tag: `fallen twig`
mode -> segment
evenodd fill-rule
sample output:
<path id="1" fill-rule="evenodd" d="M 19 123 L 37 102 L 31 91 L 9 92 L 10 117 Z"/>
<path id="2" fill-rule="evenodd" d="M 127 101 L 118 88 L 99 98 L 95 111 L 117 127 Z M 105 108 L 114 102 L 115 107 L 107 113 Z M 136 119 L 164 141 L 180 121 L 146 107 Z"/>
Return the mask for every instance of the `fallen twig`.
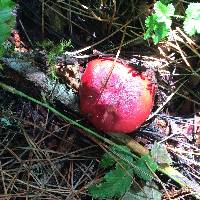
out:
<path id="1" fill-rule="evenodd" d="M 17 58 L 1 58 L 1 60 L 9 69 L 14 70 L 14 71 L 20 73 L 18 74 L 27 80 L 31 81 L 35 86 L 39 88 L 41 93 L 43 93 L 46 98 L 50 97 L 51 100 L 55 100 L 59 101 L 65 105 L 67 107 L 74 111 L 78 111 L 77 94 L 73 90 L 69 88 L 64 84 L 62 84 L 55 80 L 51 79 L 43 72 L 38 68 L 32 64 L 32 62 L 25 60 Z"/>

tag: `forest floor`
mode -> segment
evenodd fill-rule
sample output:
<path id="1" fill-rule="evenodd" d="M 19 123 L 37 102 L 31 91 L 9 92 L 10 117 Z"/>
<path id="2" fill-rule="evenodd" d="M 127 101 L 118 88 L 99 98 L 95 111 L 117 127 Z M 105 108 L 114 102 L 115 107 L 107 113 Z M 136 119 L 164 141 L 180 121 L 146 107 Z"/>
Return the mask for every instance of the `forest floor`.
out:
<path id="1" fill-rule="evenodd" d="M 79 90 L 80 78 L 84 71 L 87 62 L 99 56 L 115 56 L 120 47 L 120 43 L 123 33 L 118 34 L 113 37 L 108 37 L 103 34 L 105 26 L 101 26 L 93 21 L 85 22 L 74 16 L 73 22 L 79 25 L 84 22 L 82 28 L 68 23 L 56 14 L 64 12 L 61 8 L 55 5 L 46 4 L 46 12 L 41 13 L 41 4 L 34 1 L 27 2 L 20 0 L 17 15 L 17 26 L 13 30 L 8 42 L 11 47 L 1 63 L 4 69 L 0 72 L 0 82 L 16 88 L 16 90 L 0 88 L 0 199 L 35 199 L 62 200 L 66 199 L 83 200 L 94 199 L 87 189 L 92 185 L 101 181 L 103 176 L 109 171 L 99 165 L 105 152 L 109 152 L 109 145 L 106 141 L 118 142 L 109 135 L 97 130 L 88 122 L 87 117 L 81 115 L 79 111 Z M 162 42 L 157 45 L 148 42 L 142 43 L 140 37 L 136 43 L 131 43 L 120 49 L 120 58 L 131 61 L 134 65 L 146 67 L 151 66 L 155 72 L 158 86 L 155 98 L 155 104 L 149 119 L 136 131 L 128 135 L 128 139 L 132 140 L 143 146 L 149 152 L 157 144 L 161 144 L 154 155 L 154 159 L 159 165 L 166 164 L 171 166 L 183 175 L 180 182 L 160 170 L 156 171 L 152 180 L 147 181 L 148 185 L 139 177 L 133 177 L 132 188 L 140 187 L 137 191 L 127 192 L 119 198 L 115 197 L 107 199 L 186 199 L 197 199 L 200 191 L 200 94 L 199 56 L 199 39 L 194 37 L 194 43 L 197 47 L 181 44 L 174 47 L 172 43 Z M 61 87 L 68 88 L 63 92 L 64 98 L 60 97 L 56 91 Z M 74 52 L 82 50 L 74 57 L 63 52 Z M 89 133 L 94 131 L 98 135 L 103 136 L 105 141 Z M 102 29 L 99 34 L 95 33 L 99 25 Z M 71 37 L 66 37 L 65 28 Z M 64 100 L 66 96 L 72 99 L 68 101 Z M 179 37 L 183 38 L 180 32 L 176 32 Z M 31 66 L 37 66 L 37 72 Z M 46 21 L 41 21 L 42 15 Z M 191 68 L 186 65 L 189 61 Z M 37 75 L 31 76 L 32 71 Z M 48 77 L 49 85 L 45 81 Z M 195 48 L 198 54 L 193 53 Z M 84 52 L 84 46 L 88 48 Z M 74 69 L 78 65 L 80 69 Z M 82 124 L 78 127 L 76 123 Z M 66 42 L 62 38 L 67 38 Z M 64 50 L 59 48 L 64 46 Z M 181 51 L 177 48 L 181 46 Z M 48 6 L 54 9 L 50 10 Z"/>

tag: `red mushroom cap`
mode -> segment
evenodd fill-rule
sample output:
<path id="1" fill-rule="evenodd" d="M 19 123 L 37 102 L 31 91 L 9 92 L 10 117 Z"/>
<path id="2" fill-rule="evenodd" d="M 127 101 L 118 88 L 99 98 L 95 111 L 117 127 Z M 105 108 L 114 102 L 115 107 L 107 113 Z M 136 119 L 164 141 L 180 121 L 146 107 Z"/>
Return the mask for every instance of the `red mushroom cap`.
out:
<path id="1" fill-rule="evenodd" d="M 151 112 L 154 103 L 154 99 L 155 87 L 149 78 L 143 75 L 138 73 L 133 67 L 118 60 L 114 63 L 113 58 L 99 58 L 93 60 L 88 63 L 85 71 L 83 75 L 81 80 L 80 93 L 80 108 L 82 113 L 89 116 L 90 122 L 97 128 L 105 132 L 109 133 L 113 132 L 118 133 L 128 133 L 133 131 L 140 127 L 142 123 L 146 120 Z"/>

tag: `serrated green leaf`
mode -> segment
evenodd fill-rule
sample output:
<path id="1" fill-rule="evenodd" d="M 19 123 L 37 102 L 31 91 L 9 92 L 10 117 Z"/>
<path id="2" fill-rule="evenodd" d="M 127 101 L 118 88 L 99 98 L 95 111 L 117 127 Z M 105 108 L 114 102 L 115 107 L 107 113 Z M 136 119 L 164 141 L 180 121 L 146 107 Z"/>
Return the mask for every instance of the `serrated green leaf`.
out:
<path id="1" fill-rule="evenodd" d="M 105 175 L 102 182 L 96 185 L 91 186 L 88 190 L 89 193 L 95 198 L 101 199 L 108 198 L 119 197 L 125 193 L 127 191 L 128 191 L 131 185 L 132 179 L 131 174 L 133 173 L 131 167 L 130 169 L 127 165 L 123 165 L 123 167 L 120 166 L 122 165 L 116 164 L 116 168 Z"/>
<path id="2" fill-rule="evenodd" d="M 158 22 L 157 21 L 157 16 L 155 14 L 151 14 L 153 15 L 148 16 L 145 21 L 145 26 L 146 24 L 147 29 L 144 35 L 144 39 L 147 39 L 151 37 L 154 33 L 155 26 Z"/>
<path id="3" fill-rule="evenodd" d="M 129 189 L 131 185 L 132 179 L 133 170 L 131 165 L 127 162 L 133 163 L 133 158 L 131 155 L 130 149 L 128 147 L 120 145 L 111 146 L 110 153 L 105 153 L 100 164 L 101 167 L 107 168 L 112 166 L 115 165 L 115 168 L 107 173 L 105 175 L 100 183 L 96 185 L 91 186 L 88 190 L 91 195 L 95 198 L 103 199 L 104 198 L 120 197 L 123 194 Z"/>
<path id="4" fill-rule="evenodd" d="M 102 158 L 100 163 L 100 167 L 105 168 L 107 168 L 112 166 L 117 162 L 115 161 L 120 159 L 120 157 L 126 160 L 127 161 L 132 162 L 133 158 L 131 155 L 130 149 L 128 147 L 121 145 L 115 145 L 117 146 L 112 146 L 110 152 L 105 154 L 104 155 Z M 115 157 L 117 156 L 118 158 Z"/>
<path id="5" fill-rule="evenodd" d="M 158 168 L 158 166 L 156 162 L 148 155 L 145 155 L 143 156 L 139 159 L 136 161 L 134 161 L 134 164 L 138 167 L 134 167 L 133 170 L 136 175 L 142 179 L 146 181 L 149 181 L 153 179 L 153 175 L 152 172 L 155 172 Z"/>
<path id="6" fill-rule="evenodd" d="M 161 22 L 155 25 L 154 35 L 153 33 L 152 37 L 154 44 L 156 44 L 166 37 L 168 35 L 169 31 L 169 30 L 164 22 Z"/>
<path id="7" fill-rule="evenodd" d="M 147 28 L 149 28 L 152 32 L 154 30 L 155 22 L 156 24 L 158 20 L 157 17 L 158 19 L 157 15 L 153 14 L 149 16 L 148 16 L 146 20 L 145 19 L 145 24 Z"/>
<path id="8" fill-rule="evenodd" d="M 153 161 L 149 155 L 142 156 L 142 157 L 135 161 L 133 161 L 133 156 L 131 156 L 129 148 L 125 146 L 117 145 L 112 147 L 110 152 L 113 154 L 114 158 L 109 154 L 105 154 L 104 156 L 103 163 L 103 167 L 109 167 L 113 165 L 113 161 L 116 162 L 115 165 L 115 169 L 112 170 L 105 175 L 100 183 L 96 185 L 91 186 L 88 191 L 93 197 L 102 199 L 104 198 L 108 198 L 119 197 L 127 191 L 130 187 L 132 180 L 132 175 L 135 174 L 139 177 L 146 181 L 150 180 L 154 177 L 153 176 L 152 172 L 156 171 L 158 167 L 156 163 Z"/>
<path id="9" fill-rule="evenodd" d="M 153 182 L 148 183 L 147 181 L 147 183 L 144 187 L 142 191 L 141 192 L 141 188 L 137 187 L 131 188 L 131 190 L 127 192 L 126 193 L 123 198 L 123 200 L 161 200 L 162 198 L 162 194 L 159 190 L 157 185 Z"/>
<path id="10" fill-rule="evenodd" d="M 186 17 L 184 23 L 184 27 L 183 25 L 184 30 L 187 34 L 191 36 L 197 33 L 200 33 L 200 3 L 190 3 L 187 8 L 185 14 L 186 12 Z"/>
<path id="11" fill-rule="evenodd" d="M 155 13 L 157 17 L 159 23 L 160 22 L 164 22 L 166 24 L 167 28 L 170 28 L 171 26 L 172 21 L 171 20 L 171 16 L 173 16 L 175 11 L 175 9 L 173 5 L 172 4 L 168 4 L 167 6 L 162 3 L 159 1 L 157 1 L 154 6 Z"/>
<path id="12" fill-rule="evenodd" d="M 105 154 L 104 154 L 100 162 L 100 167 L 102 168 L 106 168 L 104 169 L 111 167 L 115 164 L 115 160 L 111 158 L 111 155 L 107 153 Z"/>
<path id="13" fill-rule="evenodd" d="M 171 4 L 166 5 L 159 1 L 157 1 L 154 5 L 154 12 L 152 15 L 148 16 L 146 20 L 145 19 L 145 24 L 147 28 L 147 29 L 144 35 L 144 39 L 152 38 L 154 43 L 155 44 L 156 44 L 167 36 L 170 30 L 171 25 L 172 23 L 171 16 L 173 16 L 175 11 L 175 9 L 173 5 Z"/>
<path id="14" fill-rule="evenodd" d="M 159 143 L 155 142 L 152 148 L 151 149 L 151 156 L 153 160 L 160 164 L 168 164 L 168 165 L 172 164 L 172 160 L 164 145 L 163 145 Z"/>
<path id="15" fill-rule="evenodd" d="M 185 12 L 186 16 L 186 17 L 190 17 L 194 19 L 199 19 L 200 17 L 200 12 L 199 14 L 200 10 L 200 3 L 190 3 L 188 6 L 188 7 Z"/>
<path id="16" fill-rule="evenodd" d="M 146 21 L 145 19 L 145 24 L 147 28 L 147 29 L 144 35 L 144 39 L 148 39 L 148 38 L 152 37 L 154 44 L 156 44 L 167 36 L 169 32 L 169 30 L 166 25 L 166 23 L 162 22 L 158 22 L 158 18 L 156 14 L 152 14 L 151 16 L 147 17 Z"/>
<path id="17" fill-rule="evenodd" d="M 171 4 L 167 5 L 167 6 L 163 4 L 159 1 L 157 1 L 154 6 L 155 12 L 155 14 L 157 17 L 158 22 L 165 23 L 166 28 L 169 29 L 170 29 L 172 23 L 171 16 L 173 16 L 175 11 L 175 9 L 173 5 Z"/>

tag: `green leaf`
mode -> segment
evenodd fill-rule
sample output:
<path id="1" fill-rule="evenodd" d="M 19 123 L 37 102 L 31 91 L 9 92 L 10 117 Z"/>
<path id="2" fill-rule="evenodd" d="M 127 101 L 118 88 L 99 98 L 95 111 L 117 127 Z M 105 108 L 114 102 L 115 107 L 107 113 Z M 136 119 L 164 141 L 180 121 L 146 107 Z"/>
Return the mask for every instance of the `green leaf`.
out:
<path id="1" fill-rule="evenodd" d="M 131 162 L 133 161 L 133 157 L 131 155 L 130 149 L 128 147 L 121 145 L 115 145 L 117 146 L 112 146 L 110 152 L 104 154 L 102 158 L 100 163 L 100 167 L 104 168 L 108 168 L 112 166 L 117 162 L 115 161 L 121 159 L 118 157 L 121 157 L 125 159 L 127 161 Z"/>
<path id="2" fill-rule="evenodd" d="M 154 33 L 156 33 L 152 35 L 153 42 L 156 44 L 166 37 L 168 35 L 169 31 L 169 30 L 164 22 L 159 22 L 161 23 L 158 23 L 155 27 Z"/>
<path id="3" fill-rule="evenodd" d="M 100 165 L 101 168 L 105 168 L 105 169 L 113 166 L 116 162 L 114 159 L 112 159 L 111 155 L 107 153 L 105 154 L 104 154 L 101 160 Z"/>
<path id="4" fill-rule="evenodd" d="M 159 190 L 157 185 L 152 181 L 153 182 L 147 183 L 144 187 L 142 191 L 139 187 L 135 186 L 133 187 L 135 188 L 131 188 L 131 190 L 127 192 L 126 193 L 123 198 L 123 200 L 161 200 L 162 198 L 162 194 Z"/>
<path id="5" fill-rule="evenodd" d="M 174 14 L 175 9 L 173 5 L 172 4 L 166 5 L 162 3 L 159 1 L 157 1 L 154 6 L 154 10 L 155 10 L 153 14 L 147 17 L 146 21 L 145 19 L 145 24 L 147 29 L 144 35 L 144 39 L 152 38 L 154 43 L 155 44 L 156 44 L 167 36 L 170 30 L 171 25 L 172 23 L 171 16 L 175 15 Z"/>
<path id="6" fill-rule="evenodd" d="M 108 198 L 119 197 L 127 191 L 128 191 L 131 185 L 132 181 L 132 175 L 134 174 L 146 181 L 152 180 L 153 176 L 152 172 L 156 171 L 158 167 L 156 163 L 152 160 L 152 158 L 148 155 L 143 156 L 135 161 L 133 161 L 133 156 L 132 156 L 129 148 L 125 146 L 118 145 L 114 145 L 110 150 L 110 153 L 106 153 L 103 157 L 100 166 L 106 168 L 110 167 L 114 165 L 115 165 L 115 168 L 107 173 L 105 175 L 102 179 L 102 180 L 99 184 L 91 186 L 88 190 L 91 195 L 95 198 L 101 198 L 99 199 Z"/>
<path id="7" fill-rule="evenodd" d="M 12 9 L 10 8 L 3 8 L 5 9 L 0 9 L 0 13 L 1 19 L 2 22 L 6 22 L 6 21 L 10 20 L 11 15 L 12 11 Z"/>
<path id="8" fill-rule="evenodd" d="M 9 36 L 11 32 L 11 28 L 14 26 L 15 22 L 15 18 L 16 17 L 12 16 L 12 12 L 14 5 L 14 3 L 10 0 L 0 0 L 0 32 L 0 45 L 2 46 L 2 44 Z M 0 55 L 2 55 L 4 51 L 2 47 L 1 46 L 0 51 Z"/>
<path id="9" fill-rule="evenodd" d="M 185 14 L 186 12 L 186 17 L 184 23 L 184 27 L 183 25 L 184 30 L 187 34 L 191 36 L 197 33 L 200 33 L 200 3 L 190 3 L 187 8 Z"/>
<path id="10" fill-rule="evenodd" d="M 2 8 L 9 7 L 13 7 L 15 5 L 13 1 L 11 0 L 0 0 L 0 10 Z"/>
<path id="11" fill-rule="evenodd" d="M 1 45 L 0 47 L 0 57 L 3 56 L 4 52 L 4 49 Z M 3 68 L 1 67 L 0 67 L 1 70 Z"/>
<path id="12" fill-rule="evenodd" d="M 134 167 L 133 170 L 136 175 L 142 179 L 146 181 L 149 181 L 153 179 L 153 175 L 152 173 L 156 171 L 158 168 L 158 166 L 156 162 L 148 155 L 145 155 L 141 157 L 141 158 L 134 162 L 134 164 L 138 167 Z"/>
<path id="13" fill-rule="evenodd" d="M 131 174 L 133 173 L 132 169 L 127 166 L 129 165 L 123 165 L 116 164 L 116 165 L 115 169 L 110 171 L 110 172 L 105 175 L 102 182 L 96 185 L 91 186 L 88 190 L 89 193 L 95 198 L 103 199 L 104 198 L 108 198 L 119 197 L 127 191 L 128 191 L 131 185 L 132 179 Z"/>
<path id="14" fill-rule="evenodd" d="M 10 20 L 12 16 L 12 11 L 14 7 L 15 3 L 10 0 L 0 0 L 0 16 L 1 16 L 0 18 L 1 22 L 5 22 Z"/>
<path id="15" fill-rule="evenodd" d="M 89 187 L 88 192 L 95 198 L 103 199 L 104 198 L 108 198 L 119 197 L 125 193 L 130 188 L 132 181 L 133 170 L 131 165 L 129 163 L 133 163 L 133 158 L 131 155 L 130 149 L 128 147 L 120 145 L 116 145 L 111 147 L 110 151 L 111 152 L 104 155 L 100 164 L 101 167 L 107 168 L 112 166 L 115 165 L 114 169 L 111 170 L 107 173 L 105 175 L 100 183 L 96 185 L 91 185 L 93 186 Z"/>
<path id="16" fill-rule="evenodd" d="M 146 24 L 147 29 L 146 33 L 144 35 L 145 39 L 150 38 L 154 31 L 155 23 L 157 23 L 157 16 L 155 14 L 151 14 L 153 15 L 148 16 L 145 21 L 145 26 Z"/>
<path id="17" fill-rule="evenodd" d="M 172 160 L 164 145 L 163 145 L 159 143 L 155 142 L 151 150 L 151 155 L 153 160 L 160 164 L 168 164 L 168 165 L 172 164 Z"/>
<path id="18" fill-rule="evenodd" d="M 2 44 L 8 37 L 10 35 L 11 29 L 8 25 L 4 24 L 1 24 L 0 22 L 0 42 L 1 46 Z"/>
<path id="19" fill-rule="evenodd" d="M 163 4 L 159 1 L 157 2 L 156 2 L 154 6 L 155 12 L 155 13 L 157 17 L 158 22 L 162 22 L 165 23 L 167 28 L 169 29 L 171 27 L 172 19 L 171 21 L 171 16 L 175 15 L 174 14 L 175 9 L 173 5 L 171 4 L 167 5 L 167 6 Z"/>
<path id="20" fill-rule="evenodd" d="M 147 28 L 147 29 L 144 35 L 144 39 L 147 39 L 152 37 L 154 44 L 156 44 L 167 36 L 169 32 L 169 30 L 166 25 L 166 23 L 162 22 L 158 22 L 158 18 L 156 14 L 152 14 L 150 17 L 149 15 L 145 21 L 145 24 Z"/>

